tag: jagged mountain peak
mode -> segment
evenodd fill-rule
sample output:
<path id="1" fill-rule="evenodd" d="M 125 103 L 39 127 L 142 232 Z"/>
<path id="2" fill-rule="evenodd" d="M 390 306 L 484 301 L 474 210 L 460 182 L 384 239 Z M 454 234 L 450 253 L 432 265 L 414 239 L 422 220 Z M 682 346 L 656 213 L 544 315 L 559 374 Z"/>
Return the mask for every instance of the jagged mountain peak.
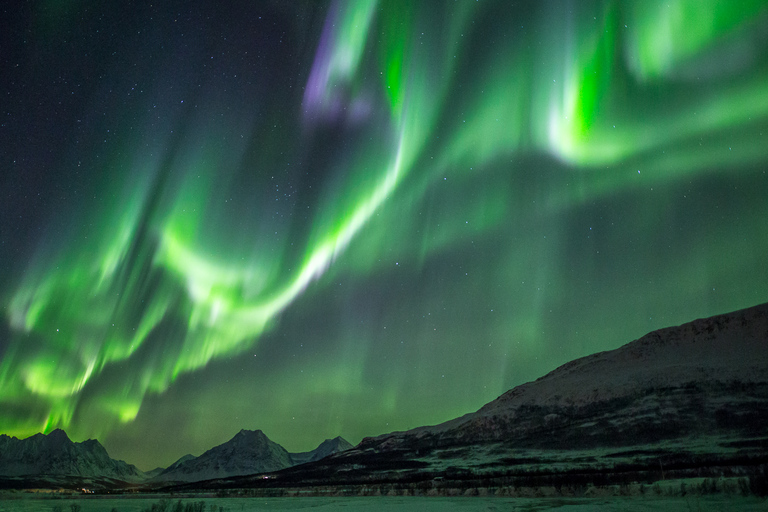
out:
<path id="1" fill-rule="evenodd" d="M 143 478 L 143 473 L 134 466 L 121 461 L 111 459 L 106 450 L 97 440 L 92 439 L 82 442 L 73 442 L 63 430 L 56 429 L 48 434 L 39 433 L 22 440 L 12 437 L 4 437 L 0 447 L 0 475 L 7 476 L 40 475 L 50 475 L 88 477 L 107 477 L 127 481 L 137 481 Z"/>
<path id="2" fill-rule="evenodd" d="M 342 451 L 348 449 L 352 447 L 351 443 L 350 443 L 340 436 L 331 439 L 327 439 L 322 442 L 315 451 L 319 451 L 325 448 L 334 449 L 338 451 Z"/>
<path id="3" fill-rule="evenodd" d="M 256 442 L 258 443 L 270 441 L 266 434 L 261 430 L 250 430 L 242 429 L 229 441 L 244 442 Z"/>
<path id="4" fill-rule="evenodd" d="M 253 436 L 266 437 L 266 436 L 262 430 L 258 429 L 254 430 L 242 429 L 235 435 L 245 436 L 249 436 L 247 437 Z"/>
<path id="5" fill-rule="evenodd" d="M 46 437 L 52 440 L 63 441 L 71 441 L 65 431 L 59 428 L 56 428 L 48 434 Z"/>
<path id="6" fill-rule="evenodd" d="M 242 429 L 228 441 L 208 450 L 198 457 L 181 459 L 154 478 L 159 481 L 193 481 L 237 475 L 274 471 L 290 466 L 290 456 L 284 448 L 273 442 L 260 430 L 253 431 Z"/>

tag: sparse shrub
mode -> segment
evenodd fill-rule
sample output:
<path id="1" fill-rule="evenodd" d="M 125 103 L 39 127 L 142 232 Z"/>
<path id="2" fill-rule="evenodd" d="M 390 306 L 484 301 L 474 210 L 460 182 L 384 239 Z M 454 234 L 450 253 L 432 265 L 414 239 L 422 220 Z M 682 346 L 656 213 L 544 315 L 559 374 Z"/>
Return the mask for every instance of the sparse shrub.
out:
<path id="1" fill-rule="evenodd" d="M 71 505 L 70 503 L 70 508 L 71 512 L 80 512 L 81 508 L 81 506 L 80 505 L 76 503 L 72 503 Z"/>
<path id="2" fill-rule="evenodd" d="M 63 509 L 61 505 L 55 505 L 53 508 L 53 512 L 63 512 Z"/>

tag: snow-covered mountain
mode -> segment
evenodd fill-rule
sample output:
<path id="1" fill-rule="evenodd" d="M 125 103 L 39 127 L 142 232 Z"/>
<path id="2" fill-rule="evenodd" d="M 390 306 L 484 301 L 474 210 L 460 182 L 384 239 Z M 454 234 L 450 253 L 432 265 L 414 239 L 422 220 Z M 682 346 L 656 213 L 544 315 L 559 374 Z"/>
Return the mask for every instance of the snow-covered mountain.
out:
<path id="1" fill-rule="evenodd" d="M 314 451 L 291 454 L 278 444 L 272 441 L 260 430 L 252 431 L 242 430 L 230 440 L 207 451 L 198 457 L 184 456 L 152 479 L 156 482 L 190 482 L 258 473 L 273 472 L 307 462 L 318 460 L 331 454 L 351 448 L 351 444 L 340 437 L 324 441 Z"/>
<path id="2" fill-rule="evenodd" d="M 110 478 L 134 483 L 144 478 L 143 473 L 134 466 L 121 461 L 112 460 L 102 445 L 97 441 L 92 439 L 78 443 L 72 442 L 63 430 L 57 429 L 47 435 L 37 434 L 22 440 L 4 435 L 0 435 L 0 476 L 14 477 L 32 475 L 45 475 Z"/>
<path id="3" fill-rule="evenodd" d="M 283 447 L 273 442 L 260 430 L 252 431 L 242 430 L 230 440 L 207 451 L 198 457 L 181 459 L 153 479 L 159 481 L 181 481 L 186 482 L 231 476 L 274 471 L 291 466 L 290 455 Z"/>
<path id="4" fill-rule="evenodd" d="M 516 387 L 474 412 L 442 424 L 365 439 L 360 445 L 380 448 L 423 444 L 445 445 L 506 440 L 530 446 L 546 446 L 615 444 L 676 437 L 697 433 L 711 433 L 725 429 L 747 431 L 760 428 L 768 414 L 768 303 L 750 308 L 655 331 L 614 350 L 594 354 L 567 363 L 535 381 Z"/>

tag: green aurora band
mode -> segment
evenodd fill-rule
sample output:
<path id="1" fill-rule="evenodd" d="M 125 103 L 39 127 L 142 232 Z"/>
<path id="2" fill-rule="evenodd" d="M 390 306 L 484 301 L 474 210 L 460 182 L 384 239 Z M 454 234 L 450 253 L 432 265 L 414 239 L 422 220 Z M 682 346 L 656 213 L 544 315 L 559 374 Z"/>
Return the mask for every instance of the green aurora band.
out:
<path id="1" fill-rule="evenodd" d="M 3 298 L 10 338 L 0 363 L 0 431 L 21 437 L 62 427 L 77 437 L 114 435 L 151 421 L 141 414 L 158 414 L 165 395 L 211 404 L 213 417 L 231 405 L 254 423 L 240 427 L 281 429 L 301 450 L 338 433 L 351 438 L 443 420 L 476 408 L 509 388 L 577 356 L 614 347 L 655 328 L 768 300 L 768 213 L 766 165 L 768 161 L 768 6 L 765 1 L 681 0 L 538 2 L 512 10 L 507 2 L 428 2 L 352 0 L 330 5 L 311 66 L 304 65 L 301 97 L 292 92 L 289 109 L 265 102 L 249 108 L 228 110 L 225 95 L 198 93 L 198 108 L 164 119 L 159 131 L 151 114 L 131 130 L 118 131 L 119 148 L 94 167 L 100 197 L 70 207 L 71 222 L 51 228 Z M 248 416 L 227 384 L 201 385 L 196 376 L 223 373 L 231 361 L 265 370 L 269 398 L 252 399 L 265 414 Z M 264 369 L 281 343 L 300 344 L 327 348 L 290 364 L 274 354 L 274 364 L 291 370 L 281 373 Z M 183 454 L 181 444 L 134 457 L 124 441 L 113 440 L 110 453 L 166 464 Z M 229 437 L 237 428 L 215 437 L 209 420 L 182 429 L 201 448 Z M 303 158 L 314 190 L 282 177 L 287 166 Z M 304 423 L 295 427 L 282 424 L 304 407 L 295 393 L 315 402 Z M 447 367 L 456 383 L 406 396 L 446 374 Z M 206 413 L 192 405 L 187 420 Z"/>

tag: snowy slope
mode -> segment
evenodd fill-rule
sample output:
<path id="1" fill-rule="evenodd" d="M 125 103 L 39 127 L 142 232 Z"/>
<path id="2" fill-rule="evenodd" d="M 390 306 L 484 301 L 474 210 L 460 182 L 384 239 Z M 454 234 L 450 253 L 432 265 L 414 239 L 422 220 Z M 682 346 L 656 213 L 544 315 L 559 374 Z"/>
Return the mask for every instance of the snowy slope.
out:
<path id="1" fill-rule="evenodd" d="M 516 404 L 559 405 L 582 404 L 621 396 L 636 392 L 640 388 L 655 388 L 681 386 L 691 382 L 718 381 L 765 382 L 768 375 L 768 303 L 748 309 L 704 319 L 652 332 L 615 350 L 598 353 L 569 362 L 535 381 L 515 388 L 480 409 L 479 414 L 492 414 Z"/>
<path id="2" fill-rule="evenodd" d="M 569 362 L 535 381 L 518 386 L 474 412 L 441 424 L 365 439 L 358 448 L 390 449 L 405 446 L 431 446 L 517 439 L 532 445 L 560 442 L 575 439 L 610 439 L 613 444 L 622 443 L 622 437 L 639 436 L 670 438 L 728 427 L 744 430 L 752 428 L 761 415 L 768 412 L 768 401 L 764 395 L 768 387 L 768 303 L 750 308 L 652 332 L 615 350 L 598 353 Z M 554 431 L 558 432 L 558 439 L 551 439 Z"/>

